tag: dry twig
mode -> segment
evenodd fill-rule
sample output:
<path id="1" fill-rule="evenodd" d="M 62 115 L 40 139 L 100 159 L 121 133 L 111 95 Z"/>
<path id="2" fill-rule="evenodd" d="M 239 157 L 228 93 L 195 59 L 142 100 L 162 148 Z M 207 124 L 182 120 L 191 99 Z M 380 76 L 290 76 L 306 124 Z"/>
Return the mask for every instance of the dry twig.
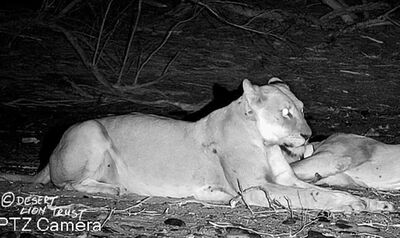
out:
<path id="1" fill-rule="evenodd" d="M 359 5 L 352 6 L 345 8 L 336 9 L 333 11 L 321 17 L 320 18 L 321 21 L 326 21 L 334 18 L 338 16 L 341 16 L 349 14 L 351 12 L 357 12 L 374 10 L 384 8 L 388 6 L 386 3 L 376 2 L 378 3 L 371 3 Z"/>
<path id="2" fill-rule="evenodd" d="M 201 11 L 195 11 L 193 15 L 187 19 L 177 22 L 176 24 L 172 26 L 163 40 L 159 45 L 159 46 L 154 49 L 148 56 L 140 65 L 137 70 L 134 78 L 134 82 L 135 86 L 138 82 L 138 79 L 141 72 L 145 66 L 156 53 L 163 47 L 170 37 L 177 27 L 182 24 L 190 21 L 197 17 L 200 12 Z"/>
<path id="3" fill-rule="evenodd" d="M 66 7 L 64 7 L 56 17 L 58 18 L 62 18 L 64 16 L 74 8 L 78 3 L 82 1 L 83 0 L 74 0 L 68 3 Z"/>
<path id="4" fill-rule="evenodd" d="M 219 204 L 215 203 L 204 202 L 204 201 L 189 199 L 191 200 L 186 200 L 177 202 L 176 204 L 179 206 L 184 206 L 184 205 L 192 203 L 204 205 L 202 206 L 206 207 L 211 207 L 228 208 L 232 208 L 232 206 L 228 205 Z"/>
<path id="5" fill-rule="evenodd" d="M 52 24 L 48 26 L 54 30 L 63 33 L 66 38 L 70 43 L 73 47 L 80 57 L 85 66 L 90 70 L 97 80 L 99 82 L 103 85 L 107 87 L 111 92 L 116 92 L 116 91 L 113 87 L 104 77 L 97 66 L 98 65 L 93 65 L 89 60 L 85 52 L 76 40 L 75 36 L 72 35 L 69 31 L 62 27 L 56 24 Z"/>
<path id="6" fill-rule="evenodd" d="M 141 14 L 142 4 L 142 0 L 139 0 L 138 3 L 138 7 L 137 14 L 133 28 L 131 33 L 130 36 L 127 47 L 125 48 L 124 57 L 120 70 L 118 77 L 117 84 L 118 85 L 122 84 L 121 83 L 123 73 L 126 65 L 131 47 L 137 28 L 139 20 Z M 136 76 L 135 78 L 135 84 L 137 83 Z"/>
<path id="7" fill-rule="evenodd" d="M 101 227 L 103 228 L 107 222 L 111 219 L 111 217 L 114 213 L 115 212 L 115 208 L 112 208 L 103 222 L 102 221 Z"/>
<path id="8" fill-rule="evenodd" d="M 259 31 L 248 27 L 244 25 L 239 25 L 231 22 L 222 17 L 209 6 L 203 2 L 191 0 L 193 3 L 203 7 L 209 12 L 213 15 L 219 20 L 229 25 L 240 29 L 243 30 L 258 34 L 266 36 L 270 36 L 280 40 L 282 41 L 286 41 L 283 38 L 277 35 L 272 33 L 272 30 L 265 32 Z"/>
<path id="9" fill-rule="evenodd" d="M 344 32 L 353 31 L 356 29 L 360 29 L 372 27 L 387 25 L 393 25 L 399 27 L 400 27 L 400 23 L 397 21 L 391 18 L 390 15 L 391 14 L 395 11 L 396 11 L 400 8 L 400 4 L 377 18 L 362 22 L 355 24 L 352 26 L 345 29 Z"/>
<path id="10" fill-rule="evenodd" d="M 115 212 L 125 212 L 130 210 L 130 209 L 139 207 L 144 203 L 150 199 L 152 197 L 146 197 L 142 199 L 135 203 L 135 204 L 124 209 L 119 210 L 115 210 Z"/>
<path id="11" fill-rule="evenodd" d="M 253 211 L 244 198 L 244 192 L 240 183 L 239 179 L 237 179 L 237 183 L 239 191 L 237 192 L 240 197 L 242 201 L 246 207 L 250 212 L 253 216 L 254 214 L 254 212 Z"/>
<path id="12" fill-rule="evenodd" d="M 95 49 L 92 60 L 92 65 L 96 65 L 98 61 L 98 59 L 99 49 L 103 33 L 105 23 L 110 9 L 112 4 L 113 0 L 110 0 L 107 6 L 105 14 L 104 14 L 102 22 L 100 28 L 97 40 Z"/>

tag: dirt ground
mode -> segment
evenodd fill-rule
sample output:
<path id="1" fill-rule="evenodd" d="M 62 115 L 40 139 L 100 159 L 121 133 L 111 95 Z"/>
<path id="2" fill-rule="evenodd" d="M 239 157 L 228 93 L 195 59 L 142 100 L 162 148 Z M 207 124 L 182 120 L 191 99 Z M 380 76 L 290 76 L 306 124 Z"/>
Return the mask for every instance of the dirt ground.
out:
<path id="1" fill-rule="evenodd" d="M 67 127 L 85 119 L 129 113 L 135 111 L 191 120 L 201 117 L 202 113 L 194 113 L 207 104 L 223 105 L 233 97 L 242 80 L 246 78 L 257 84 L 265 84 L 272 76 L 279 77 L 289 84 L 293 92 L 304 102 L 306 119 L 313 130 L 314 141 L 336 132 L 348 132 L 370 136 L 385 143 L 400 143 L 400 28 L 394 24 L 366 27 L 346 26 L 338 16 L 324 23 L 317 20 L 332 10 L 318 1 L 307 2 L 255 1 L 253 11 L 264 10 L 276 14 L 268 17 L 256 17 L 246 26 L 268 34 L 255 33 L 220 20 L 205 7 L 191 20 L 171 29 L 174 24 L 183 19 L 188 19 L 197 8 L 191 3 L 176 4 L 172 1 L 163 1 L 167 3 L 164 9 L 144 4 L 140 23 L 137 27 L 129 63 L 132 69 L 125 71 L 122 82 L 123 92 L 113 93 L 94 79 L 93 69 L 86 67 L 63 33 L 36 19 L 35 11 L 15 9 L 0 12 L 0 39 L 0 172 L 27 174 L 34 175 L 39 166 L 43 166 L 60 137 Z M 60 190 L 50 185 L 43 186 L 1 181 L 0 190 L 2 201 L 14 195 L 15 200 L 26 198 L 42 199 L 54 196 L 53 205 L 60 209 L 39 210 L 47 206 L 45 200 L 39 200 L 37 204 L 0 204 L 0 237 L 217 237 L 400 237 L 400 216 L 398 211 L 388 214 L 369 213 L 349 214 L 308 211 L 276 210 L 254 207 L 252 212 L 244 206 L 233 208 L 196 203 L 187 199 L 146 198 L 137 196 L 111 197 L 102 194 L 92 195 Z M 110 83 L 116 85 L 115 61 L 121 61 L 129 34 L 125 34 L 123 44 L 114 39 L 105 47 L 104 60 L 99 63 L 100 71 Z M 221 17 L 237 24 L 243 24 L 252 18 L 246 8 L 237 8 L 232 4 L 203 1 Z M 76 15 L 81 14 L 82 22 L 90 21 L 78 11 L 58 22 L 74 34 L 82 45 L 86 38 L 96 42 L 96 33 L 88 31 L 76 21 Z M 369 190 L 350 190 L 355 194 L 391 201 L 399 208 L 399 192 L 380 192 Z M 130 89 L 140 63 L 134 61 L 141 55 L 141 63 L 165 38 L 171 32 L 164 45 L 152 56 L 140 72 L 137 83 L 149 85 Z M 70 221 L 75 224 L 81 220 L 83 229 L 79 231 L 60 231 L 60 224 Z M 389 2 L 384 10 L 370 12 L 371 20 L 395 7 Z M 91 47 L 83 46 L 84 51 L 90 52 Z M 97 21 L 93 27 L 98 28 L 101 21 Z M 24 228 L 28 218 L 33 220 Z M 132 29 L 128 22 L 125 29 Z M 95 37 L 87 37 L 87 31 Z M 95 231 L 100 224 L 103 229 Z"/>

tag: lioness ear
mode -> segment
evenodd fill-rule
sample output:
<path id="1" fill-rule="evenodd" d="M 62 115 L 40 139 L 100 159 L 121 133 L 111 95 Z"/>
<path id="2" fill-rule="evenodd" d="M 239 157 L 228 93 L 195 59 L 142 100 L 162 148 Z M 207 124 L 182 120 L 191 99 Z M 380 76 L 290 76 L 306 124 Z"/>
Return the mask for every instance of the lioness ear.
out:
<path id="1" fill-rule="evenodd" d="M 252 85 L 250 81 L 246 79 L 243 82 L 243 91 L 244 91 L 243 95 L 245 99 L 245 113 L 244 111 L 245 116 L 251 120 L 256 120 L 255 117 L 254 112 L 252 107 L 261 100 L 260 90 L 259 86 L 255 85 Z"/>
<path id="2" fill-rule="evenodd" d="M 256 85 L 252 85 L 250 81 L 246 79 L 244 79 L 243 84 L 242 83 L 243 87 L 244 95 L 248 103 L 251 104 L 260 100 L 261 94 L 260 96 L 260 91 L 259 86 Z"/>
<path id="3" fill-rule="evenodd" d="M 288 85 L 283 81 L 280 79 L 276 77 L 271 78 L 268 82 L 268 85 L 277 85 L 277 84 L 285 87 L 290 90 Z"/>

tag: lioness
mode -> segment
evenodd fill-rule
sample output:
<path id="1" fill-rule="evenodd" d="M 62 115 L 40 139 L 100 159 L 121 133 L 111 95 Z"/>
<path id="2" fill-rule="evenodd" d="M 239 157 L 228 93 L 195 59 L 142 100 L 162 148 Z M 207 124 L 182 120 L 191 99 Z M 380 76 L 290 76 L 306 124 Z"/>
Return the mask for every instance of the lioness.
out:
<path id="1" fill-rule="evenodd" d="M 292 163 L 292 167 L 299 178 L 306 181 L 313 181 L 319 185 L 323 184 L 347 187 L 368 187 L 380 190 L 400 190 L 400 145 L 391 145 L 380 142 L 368 137 L 351 134 L 334 134 L 322 142 L 313 144 L 314 150 L 308 158 Z"/>
<path id="2" fill-rule="evenodd" d="M 51 181 L 57 186 L 89 193 L 98 192 L 116 194 L 127 192 L 150 196 L 187 197 L 192 196 L 199 200 L 222 202 L 228 202 L 240 192 L 239 184 L 243 190 L 254 187 L 243 193 L 244 200 L 250 205 L 271 206 L 271 202 L 276 201 L 286 207 L 289 201 L 292 208 L 327 209 L 336 211 L 371 210 L 394 210 L 391 203 L 354 196 L 347 193 L 325 189 L 300 181 L 294 174 L 281 149 L 302 153 L 301 149 L 312 133 L 303 116 L 303 103 L 297 99 L 286 85 L 276 78 L 272 78 L 267 86 L 254 86 L 247 80 L 243 81 L 243 95 L 229 105 L 213 112 L 204 118 L 194 123 L 176 120 L 150 115 L 127 115 L 110 117 L 78 123 L 66 131 L 50 158 L 49 164 L 33 179 L 37 183 L 47 183 Z"/>

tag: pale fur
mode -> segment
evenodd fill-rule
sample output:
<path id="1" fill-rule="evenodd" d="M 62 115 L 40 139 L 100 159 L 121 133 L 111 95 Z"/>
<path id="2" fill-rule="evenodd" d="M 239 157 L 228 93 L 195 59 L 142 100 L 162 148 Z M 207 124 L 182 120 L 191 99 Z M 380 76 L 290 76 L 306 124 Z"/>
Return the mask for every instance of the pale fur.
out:
<path id="1" fill-rule="evenodd" d="M 302 113 L 303 105 L 279 79 L 273 78 L 270 85 L 260 86 L 253 85 L 247 80 L 243 81 L 243 95 L 229 105 L 213 112 L 199 121 L 192 123 L 150 115 L 125 115 L 92 120 L 77 124 L 66 131 L 59 144 L 54 151 L 46 168 L 35 177 L 36 182 L 52 182 L 57 186 L 90 193 L 97 192 L 120 194 L 125 192 L 151 196 L 186 197 L 192 196 L 196 199 L 226 203 L 238 195 L 240 183 L 242 190 L 254 187 L 244 194 L 244 199 L 249 205 L 270 206 L 272 201 L 277 201 L 285 207 L 290 203 L 292 208 L 325 209 L 336 211 L 385 210 L 394 210 L 391 203 L 354 196 L 347 193 L 320 188 L 301 181 L 296 177 L 279 146 L 286 146 L 292 149 L 303 146 L 311 132 Z M 290 109 L 291 117 L 282 117 L 283 108 Z"/>
<path id="2" fill-rule="evenodd" d="M 379 190 L 400 190 L 400 145 L 391 145 L 383 143 L 367 137 L 351 134 L 334 134 L 324 141 L 314 144 L 314 152 L 309 154 L 308 158 L 291 164 L 298 177 L 306 181 L 312 181 L 319 185 L 332 185 L 346 187 L 364 187 L 373 188 Z"/>

